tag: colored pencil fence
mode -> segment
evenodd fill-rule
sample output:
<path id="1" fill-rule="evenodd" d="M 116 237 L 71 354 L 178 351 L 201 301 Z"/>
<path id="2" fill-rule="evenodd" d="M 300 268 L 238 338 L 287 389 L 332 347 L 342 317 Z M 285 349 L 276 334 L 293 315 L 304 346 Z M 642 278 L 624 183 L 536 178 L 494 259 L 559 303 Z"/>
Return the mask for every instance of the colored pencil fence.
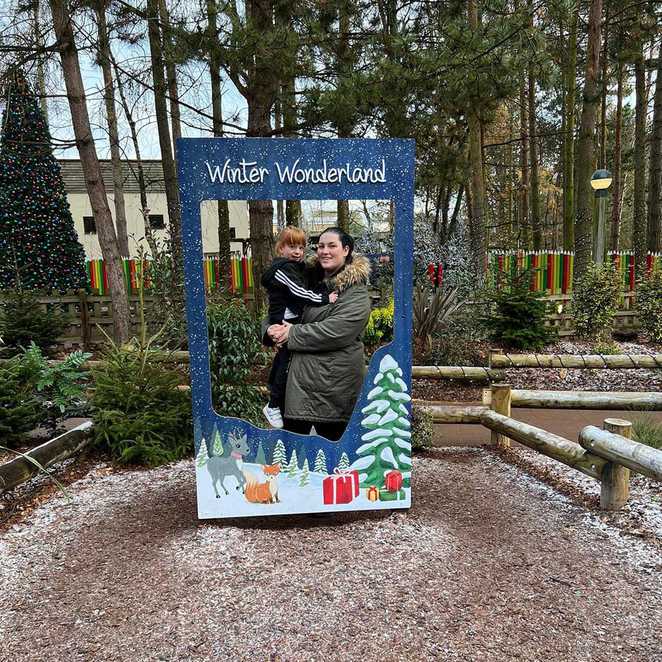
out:
<path id="1" fill-rule="evenodd" d="M 230 291 L 247 293 L 253 286 L 252 261 L 250 257 L 242 256 L 231 256 L 231 276 Z M 103 259 L 88 260 L 86 264 L 88 280 L 91 291 L 99 295 L 104 295 L 108 293 L 108 280 L 105 263 Z M 208 291 L 220 289 L 223 285 L 219 267 L 218 257 L 205 257 L 202 264 L 205 287 Z M 138 289 L 141 269 L 140 261 L 135 259 L 123 259 L 124 278 L 127 289 L 130 293 L 136 293 Z M 149 272 L 149 261 L 144 261 L 145 275 L 145 288 L 148 292 L 150 287 Z"/>
<path id="2" fill-rule="evenodd" d="M 513 275 L 526 270 L 532 270 L 530 287 L 531 291 L 547 292 L 551 294 L 568 294 L 572 292 L 572 276 L 574 264 L 574 254 L 570 252 L 565 253 L 560 251 L 540 251 L 536 252 L 520 252 L 502 253 L 490 252 L 489 257 L 490 272 L 495 275 L 502 274 L 509 274 Z M 624 291 L 628 292 L 634 290 L 635 280 L 634 256 L 632 252 L 623 251 L 616 253 L 610 252 L 609 255 L 621 277 Z M 662 253 L 657 253 L 647 254 L 647 273 L 662 270 Z"/>

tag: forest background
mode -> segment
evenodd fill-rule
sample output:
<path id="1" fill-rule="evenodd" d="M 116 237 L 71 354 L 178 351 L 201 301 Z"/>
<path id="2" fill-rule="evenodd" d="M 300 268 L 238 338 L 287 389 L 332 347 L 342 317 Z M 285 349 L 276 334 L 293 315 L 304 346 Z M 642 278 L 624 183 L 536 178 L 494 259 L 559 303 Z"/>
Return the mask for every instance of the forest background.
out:
<path id="1" fill-rule="evenodd" d="M 614 175 L 607 208 L 609 249 L 633 251 L 640 276 L 646 253 L 661 250 L 662 99 L 660 43 L 660 3 L 651 1 L 497 0 L 429 1 L 388 0 L 220 1 L 158 0 L 126 1 L 13 0 L 0 15 L 0 74 L 6 88 L 19 65 L 37 91 L 57 151 L 77 148 L 85 173 L 103 254 L 109 271 L 115 311 L 122 317 L 120 277 L 111 274 L 128 250 L 120 178 L 115 178 L 114 225 L 97 158 L 110 156 L 119 171 L 120 158 L 138 159 L 149 157 L 162 158 L 174 268 L 180 263 L 181 220 L 173 144 L 178 136 L 349 137 L 415 138 L 417 145 L 417 219 L 433 244 L 458 246 L 478 280 L 485 273 L 487 250 L 575 250 L 575 277 L 582 275 L 590 265 L 595 205 L 589 179 L 596 168 L 608 168 Z M 271 258 L 274 223 L 300 223 L 300 202 L 249 202 L 253 270 L 258 276 Z M 221 264 L 228 270 L 230 233 L 228 208 L 220 202 L 218 213 Z M 337 201 L 338 223 L 349 228 L 350 210 L 347 201 Z M 119 338 L 128 332 L 115 328 Z"/>

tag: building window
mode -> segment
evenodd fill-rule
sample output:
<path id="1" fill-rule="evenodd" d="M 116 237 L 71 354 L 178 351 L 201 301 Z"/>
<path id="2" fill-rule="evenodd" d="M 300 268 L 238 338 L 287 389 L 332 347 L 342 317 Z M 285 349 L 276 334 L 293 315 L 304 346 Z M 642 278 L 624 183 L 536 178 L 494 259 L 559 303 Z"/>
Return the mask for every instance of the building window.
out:
<path id="1" fill-rule="evenodd" d="M 236 228 L 231 226 L 230 229 L 230 239 L 236 239 Z"/>
<path id="2" fill-rule="evenodd" d="M 154 215 L 150 214 L 148 217 L 151 229 L 154 230 L 160 230 L 165 228 L 164 217 L 162 214 L 158 214 Z"/>
<path id="3" fill-rule="evenodd" d="M 83 218 L 84 234 L 96 234 L 96 227 L 95 220 L 93 216 L 84 216 Z"/>

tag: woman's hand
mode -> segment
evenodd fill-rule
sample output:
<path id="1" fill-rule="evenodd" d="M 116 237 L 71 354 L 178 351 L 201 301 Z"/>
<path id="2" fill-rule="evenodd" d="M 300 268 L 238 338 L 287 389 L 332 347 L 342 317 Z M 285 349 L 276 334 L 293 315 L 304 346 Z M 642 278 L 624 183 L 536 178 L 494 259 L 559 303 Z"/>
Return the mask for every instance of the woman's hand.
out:
<path id="1" fill-rule="evenodd" d="M 289 331 L 292 325 L 286 322 L 281 323 L 283 324 L 278 324 L 272 325 L 267 329 L 267 333 L 272 340 L 277 344 L 275 345 L 281 346 L 287 343 L 289 336 Z"/>

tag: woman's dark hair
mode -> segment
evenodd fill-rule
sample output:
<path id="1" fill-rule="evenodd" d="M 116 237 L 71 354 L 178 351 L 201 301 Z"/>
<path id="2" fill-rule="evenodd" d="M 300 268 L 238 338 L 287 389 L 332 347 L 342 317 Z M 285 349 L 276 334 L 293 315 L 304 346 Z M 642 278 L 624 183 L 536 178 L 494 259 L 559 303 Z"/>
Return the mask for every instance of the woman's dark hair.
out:
<path id="1" fill-rule="evenodd" d="M 336 234 L 340 240 L 343 247 L 348 247 L 349 249 L 346 259 L 346 263 L 351 263 L 353 258 L 352 255 L 354 248 L 355 243 L 354 238 L 339 227 L 330 227 L 325 229 L 321 234 L 320 232 L 320 237 L 324 234 L 330 232 Z"/>

